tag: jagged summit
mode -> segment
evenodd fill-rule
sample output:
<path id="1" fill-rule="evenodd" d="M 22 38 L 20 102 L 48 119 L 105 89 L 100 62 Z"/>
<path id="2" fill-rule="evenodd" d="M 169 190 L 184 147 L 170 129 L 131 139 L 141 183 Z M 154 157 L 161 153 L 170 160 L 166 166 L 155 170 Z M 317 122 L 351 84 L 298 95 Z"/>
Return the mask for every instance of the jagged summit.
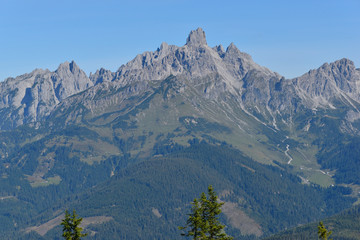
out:
<path id="1" fill-rule="evenodd" d="M 94 74 L 90 73 L 89 79 L 92 81 L 94 85 L 105 82 L 109 82 L 114 79 L 115 73 L 113 73 L 109 70 L 102 68 L 101 69 L 96 71 Z"/>
<path id="2" fill-rule="evenodd" d="M 55 72 L 68 71 L 72 73 L 79 72 L 81 70 L 79 66 L 76 64 L 74 60 L 73 60 L 70 62 L 66 61 L 63 63 L 59 65 L 59 66 Z"/>
<path id="3" fill-rule="evenodd" d="M 40 121 L 50 114 L 50 113 L 59 102 L 70 96 L 85 90 L 94 85 L 87 76 L 77 65 L 74 61 L 61 63 L 55 72 L 51 72 L 48 70 L 37 69 L 29 74 L 25 74 L 9 80 L 0 83 L 0 87 L 2 91 L 0 91 L 0 108 L 3 112 L 2 121 L 0 124 L 0 129 L 10 129 L 26 123 Z"/>
<path id="4" fill-rule="evenodd" d="M 193 30 L 191 31 L 187 39 L 186 44 L 188 46 L 196 46 L 207 45 L 207 43 L 205 33 L 202 28 L 197 28 L 199 29 Z"/>
<path id="5" fill-rule="evenodd" d="M 332 107 L 332 103 L 333 99 L 345 99 L 348 103 L 350 98 L 357 101 L 360 101 L 359 93 L 360 91 L 359 87 L 360 71 L 356 70 L 354 63 L 348 59 L 344 58 L 333 62 L 324 64 L 317 69 L 310 70 L 309 72 L 297 78 L 293 79 L 294 83 L 298 86 L 299 92 L 302 99 L 307 102 L 312 102 L 312 107 L 315 108 L 319 106 Z"/>
<path id="6" fill-rule="evenodd" d="M 226 84 L 230 88 L 240 88 L 242 84 L 241 80 L 249 70 L 255 70 L 260 72 L 268 77 L 275 76 L 275 73 L 255 63 L 249 55 L 240 51 L 233 43 L 228 46 L 226 50 L 220 45 L 211 49 L 207 44 L 205 33 L 201 27 L 191 31 L 184 46 L 169 45 L 163 42 L 159 48 L 153 52 L 145 52 L 136 56 L 135 58 L 126 64 L 121 66 L 113 77 L 98 75 L 95 81 L 95 76 L 91 77 L 92 81 L 96 83 L 101 82 L 106 79 L 110 79 L 117 82 L 119 86 L 123 86 L 131 82 L 137 81 L 162 80 L 171 75 L 185 77 L 190 79 L 199 78 L 204 78 L 214 74 L 219 76 Z"/>
<path id="7" fill-rule="evenodd" d="M 348 76 L 348 75 L 353 73 L 356 69 L 354 62 L 352 60 L 345 58 L 338 60 L 330 64 L 331 67 L 337 69 L 339 72 L 340 73 L 344 75 L 344 76 Z"/>
<path id="8" fill-rule="evenodd" d="M 343 58 L 334 62 L 336 64 L 346 65 L 350 65 L 355 66 L 354 62 L 351 60 L 347 58 Z"/>
<path id="9" fill-rule="evenodd" d="M 177 84 L 185 86 L 192 86 L 207 97 L 217 101 L 229 94 L 233 95 L 240 107 L 244 109 L 250 108 L 257 104 L 257 112 L 271 112 L 275 116 L 277 110 L 290 112 L 294 110 L 291 106 L 294 98 L 301 99 L 308 107 L 330 106 L 333 99 L 345 96 L 360 102 L 360 71 L 356 69 L 352 61 L 344 58 L 332 63 L 328 63 L 297 78 L 284 81 L 282 76 L 270 70 L 255 63 L 249 54 L 240 51 L 232 42 L 226 49 L 221 45 L 211 47 L 207 45 L 205 33 L 201 27 L 189 33 L 185 46 L 170 45 L 164 42 L 154 52 L 148 51 L 137 55 L 134 59 L 123 65 L 115 72 L 101 68 L 88 77 L 74 61 L 61 63 L 54 73 L 47 70 L 36 70 L 32 73 L 8 80 L 2 84 L 3 94 L 3 104 L 0 103 L 0 109 L 12 106 L 18 109 L 23 109 L 25 118 L 21 117 L 18 122 L 12 125 L 17 126 L 23 123 L 35 121 L 47 115 L 61 102 L 70 96 L 83 91 L 95 85 L 100 89 L 109 85 L 119 89 L 128 85 L 140 84 L 142 88 L 137 88 L 137 91 L 143 90 L 148 83 L 154 81 L 162 81 L 172 75 L 177 77 Z M 16 95 L 8 97 L 10 91 Z M 11 116 L 5 120 L 12 121 Z"/>

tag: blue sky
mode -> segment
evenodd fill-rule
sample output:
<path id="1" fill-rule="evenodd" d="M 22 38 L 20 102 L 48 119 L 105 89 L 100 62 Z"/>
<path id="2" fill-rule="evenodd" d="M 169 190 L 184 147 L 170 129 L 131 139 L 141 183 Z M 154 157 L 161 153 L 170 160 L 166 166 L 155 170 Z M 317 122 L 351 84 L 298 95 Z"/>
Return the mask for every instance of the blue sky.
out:
<path id="1" fill-rule="evenodd" d="M 73 60 L 88 74 L 102 67 L 113 71 L 142 52 L 156 50 L 162 42 L 180 46 L 184 45 L 189 32 L 201 26 L 206 33 L 208 45 L 213 46 L 221 44 L 226 48 L 232 41 L 242 51 L 250 54 L 256 62 L 289 78 L 298 76 L 325 63 L 346 57 L 354 61 L 356 66 L 360 68 L 360 1 L 356 0 L 271 0 L 234 1 L 170 0 L 134 0 L 128 1 L 114 0 L 63 0 L 59 1 L 49 0 L 0 0 L 0 80 L 30 72 L 36 68 L 55 70 L 61 62 Z"/>

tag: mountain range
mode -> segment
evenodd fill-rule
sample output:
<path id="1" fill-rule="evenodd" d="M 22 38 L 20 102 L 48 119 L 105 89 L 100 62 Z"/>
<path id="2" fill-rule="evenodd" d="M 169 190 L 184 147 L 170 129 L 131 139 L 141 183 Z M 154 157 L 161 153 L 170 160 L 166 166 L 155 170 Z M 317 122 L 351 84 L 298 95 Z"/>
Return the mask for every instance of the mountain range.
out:
<path id="1" fill-rule="evenodd" d="M 200 28 L 190 32 L 184 46 L 180 47 L 163 43 L 157 50 L 140 54 L 114 72 L 102 68 L 88 77 L 74 61 L 61 64 L 56 71 L 37 69 L 30 73 L 0 82 L 0 148 L 2 181 L 0 191 L 1 201 L 6 201 L 0 212 L 4 226 L 8 227 L 8 234 L 22 238 L 14 233 L 56 219 L 63 208 L 75 206 L 88 217 L 100 216 L 99 205 L 109 221 L 90 229 L 95 240 L 97 236 L 112 239 L 102 231 L 116 227 L 124 231 L 112 231 L 113 237 L 126 236 L 130 239 L 145 239 L 134 228 L 142 228 L 149 238 L 167 239 L 176 236 L 176 224 L 180 224 L 186 214 L 174 209 L 184 209 L 194 194 L 210 184 L 217 186 L 229 210 L 224 220 L 230 225 L 229 230 L 239 238 L 259 237 L 339 212 L 358 201 L 360 184 L 359 172 L 360 114 L 360 71 L 351 60 L 345 58 L 322 66 L 294 79 L 288 79 L 254 62 L 250 55 L 242 52 L 232 43 L 225 50 L 223 46 L 208 47 L 204 31 Z M 289 200 L 302 206 L 290 213 L 285 211 L 286 206 L 272 203 L 270 195 L 260 196 L 254 189 L 264 191 L 264 185 L 278 202 Z M 309 211 L 311 204 L 295 202 L 290 187 L 303 191 L 303 196 L 319 205 L 318 210 Z M 245 169 L 255 174 L 250 182 L 239 182 L 235 176 Z M 286 176 L 283 195 L 275 197 L 282 189 L 275 189 L 274 182 L 281 181 L 273 175 Z M 189 185 L 185 189 L 180 183 L 167 180 L 169 187 L 163 180 L 169 178 L 166 174 L 177 176 Z M 111 206 L 122 203 L 128 207 L 119 214 L 112 215 Z M 123 214 L 130 206 L 123 203 L 124 199 L 135 202 L 131 207 L 144 209 Z M 156 190 L 156 195 L 149 195 L 149 201 L 141 198 L 141 192 Z M 51 234 L 52 228 L 47 231 L 34 233 L 34 239 Z M 162 231 L 162 236 L 150 232 L 150 226 Z M 101 204 L 115 196 L 121 202 L 111 201 L 106 206 Z M 210 157 L 211 151 L 213 156 L 223 156 L 225 162 Z M 104 192 L 111 193 L 106 200 L 100 198 Z M 25 208 L 30 209 L 26 215 L 18 215 Z M 8 211 L 9 206 L 16 206 L 15 212 Z M 151 209 L 149 219 L 143 211 Z M 192 151 L 197 147 L 202 155 Z M 82 208 L 79 199 L 88 208 Z M 179 191 L 180 197 L 170 190 Z M 174 226 L 165 228 L 171 222 Z M 238 212 L 234 217 L 230 212 Z"/>

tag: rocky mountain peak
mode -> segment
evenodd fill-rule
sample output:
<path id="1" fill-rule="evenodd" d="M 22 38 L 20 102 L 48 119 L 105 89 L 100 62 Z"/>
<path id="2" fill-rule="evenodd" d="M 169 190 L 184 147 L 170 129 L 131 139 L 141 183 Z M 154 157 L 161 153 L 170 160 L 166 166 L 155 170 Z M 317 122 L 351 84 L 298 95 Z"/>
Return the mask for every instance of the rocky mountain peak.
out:
<path id="1" fill-rule="evenodd" d="M 78 70 L 80 70 L 80 69 L 77 64 L 73 61 L 69 64 L 69 70 L 73 73 Z"/>
<path id="2" fill-rule="evenodd" d="M 251 62 L 253 61 L 251 56 L 248 54 L 240 51 L 233 42 L 227 47 L 226 51 L 226 55 L 234 56 L 238 56 L 243 59 L 247 59 L 246 60 Z"/>
<path id="3" fill-rule="evenodd" d="M 346 95 L 354 100 L 359 101 L 359 90 L 358 83 L 360 79 L 360 73 L 356 69 L 354 63 L 348 59 L 344 58 L 334 62 L 323 64 L 320 68 L 312 70 L 302 76 L 295 79 L 295 83 L 299 88 L 301 93 L 307 93 L 302 98 L 307 100 L 307 102 L 314 102 L 312 107 L 323 106 L 332 106 L 332 99 L 339 99 Z"/>
<path id="4" fill-rule="evenodd" d="M 347 71 L 345 70 L 351 71 L 355 70 L 355 67 L 354 62 L 346 58 L 343 58 L 330 63 L 325 63 L 318 69 L 311 70 L 310 72 L 320 72 L 318 71 L 327 72 L 334 72 L 334 71 L 338 72 L 342 72 Z"/>
<path id="5" fill-rule="evenodd" d="M 50 114 L 56 105 L 66 98 L 70 96 L 85 90 L 94 85 L 87 76 L 77 65 L 74 61 L 61 63 L 55 72 L 51 72 L 48 70 L 36 69 L 32 72 L 28 74 L 24 74 L 15 78 L 10 79 L 0 84 L 1 91 L 0 94 L 0 111 L 4 112 L 3 118 L 0 124 L 0 129 L 10 129 L 26 123 L 40 121 Z"/>
<path id="6" fill-rule="evenodd" d="M 67 97 L 84 90 L 93 85 L 93 84 L 87 76 L 78 66 L 74 61 L 70 62 L 65 62 L 60 64 L 58 68 L 51 77 L 55 91 L 56 96 L 60 102 Z"/>
<path id="7" fill-rule="evenodd" d="M 227 46 L 226 52 L 236 51 L 237 53 L 239 51 L 235 44 L 234 44 L 232 41 L 228 47 Z"/>
<path id="8" fill-rule="evenodd" d="M 81 70 L 78 66 L 74 61 L 69 62 L 67 61 L 63 62 L 65 63 L 60 64 L 56 71 L 55 72 L 59 74 L 62 73 L 69 73 L 74 74 L 80 72 Z"/>
<path id="9" fill-rule="evenodd" d="M 118 86 L 123 86 L 131 82 L 138 81 L 162 80 L 171 75 L 178 76 L 180 75 L 189 79 L 202 79 L 210 76 L 219 75 L 226 87 L 230 89 L 236 88 L 240 89 L 242 85 L 241 80 L 249 70 L 255 70 L 263 73 L 266 79 L 276 75 L 271 71 L 254 63 L 250 55 L 242 52 L 232 43 L 225 51 L 222 45 L 216 46 L 212 48 L 207 45 L 205 34 L 201 27 L 190 32 L 185 45 L 181 47 L 167 44 L 164 41 L 157 50 L 153 52 L 145 52 L 136 56 L 133 60 L 121 66 L 115 74 L 101 72 L 90 76 L 91 81 L 96 84 L 102 82 L 106 79 L 111 81 L 118 82 Z"/>
<path id="10" fill-rule="evenodd" d="M 344 75 L 346 77 L 352 74 L 356 69 L 353 61 L 352 61 L 348 59 L 344 58 L 339 60 L 338 60 L 330 64 L 331 68 L 335 70 L 340 74 Z"/>
<path id="11" fill-rule="evenodd" d="M 187 39 L 186 44 L 188 46 L 198 46 L 207 45 L 207 43 L 205 33 L 202 29 L 203 28 L 199 28 L 195 30 L 193 30 L 191 31 Z"/>
<path id="12" fill-rule="evenodd" d="M 353 61 L 349 59 L 345 58 L 343 58 L 334 62 L 335 64 L 346 65 L 354 66 L 355 68 L 355 65 Z"/>
<path id="13" fill-rule="evenodd" d="M 96 71 L 94 74 L 90 73 L 90 77 L 89 78 L 93 83 L 95 85 L 105 82 L 109 82 L 114 79 L 115 73 L 113 73 L 109 70 L 107 70 L 103 68 L 100 68 L 102 69 Z"/>
<path id="14" fill-rule="evenodd" d="M 213 49 L 217 51 L 218 52 L 225 53 L 224 47 L 220 44 L 220 45 L 214 47 Z"/>
<path id="15" fill-rule="evenodd" d="M 166 42 L 162 42 L 162 43 L 159 50 L 162 51 L 166 51 L 169 47 L 167 43 Z"/>

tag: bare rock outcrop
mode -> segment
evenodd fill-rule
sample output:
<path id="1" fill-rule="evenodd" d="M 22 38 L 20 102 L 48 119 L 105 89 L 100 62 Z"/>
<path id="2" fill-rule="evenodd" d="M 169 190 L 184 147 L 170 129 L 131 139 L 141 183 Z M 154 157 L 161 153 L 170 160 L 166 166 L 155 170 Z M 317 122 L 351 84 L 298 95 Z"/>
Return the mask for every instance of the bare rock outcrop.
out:
<path id="1" fill-rule="evenodd" d="M 50 114 L 50 113 L 59 102 L 72 95 L 88 89 L 93 84 L 82 70 L 77 66 L 75 62 L 66 62 L 61 64 L 55 72 L 51 72 L 48 70 L 37 69 L 30 73 L 19 76 L 15 78 L 9 78 L 0 83 L 0 113 L 0 129 L 10 129 L 23 124 L 41 121 Z"/>

